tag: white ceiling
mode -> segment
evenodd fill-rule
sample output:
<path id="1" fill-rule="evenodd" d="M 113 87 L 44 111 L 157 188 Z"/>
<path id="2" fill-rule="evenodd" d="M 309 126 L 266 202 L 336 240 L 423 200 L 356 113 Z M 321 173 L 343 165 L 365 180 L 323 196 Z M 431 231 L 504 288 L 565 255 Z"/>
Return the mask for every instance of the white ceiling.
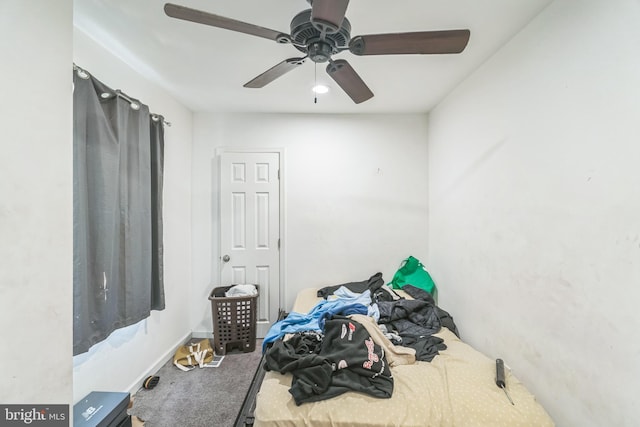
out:
<path id="1" fill-rule="evenodd" d="M 194 112 L 369 113 L 428 112 L 449 92 L 511 38 L 552 0 L 351 0 L 346 15 L 352 26 L 351 35 L 432 30 L 470 29 L 471 35 L 467 48 L 460 54 L 431 55 L 356 56 L 345 50 L 333 58 L 346 58 L 375 94 L 374 98 L 356 106 L 325 72 L 326 64 L 315 64 L 309 61 L 261 89 L 246 89 L 243 84 L 286 58 L 301 56 L 299 51 L 290 45 L 281 45 L 266 39 L 171 18 L 164 14 L 164 0 L 74 0 L 74 26 L 172 95 Z M 172 0 L 171 2 L 283 32 L 290 33 L 289 24 L 294 15 L 310 6 L 305 0 Z M 317 71 L 317 81 L 331 87 L 328 94 L 318 96 L 317 105 L 311 91 Z M 115 88 L 118 82 L 103 82 Z"/>

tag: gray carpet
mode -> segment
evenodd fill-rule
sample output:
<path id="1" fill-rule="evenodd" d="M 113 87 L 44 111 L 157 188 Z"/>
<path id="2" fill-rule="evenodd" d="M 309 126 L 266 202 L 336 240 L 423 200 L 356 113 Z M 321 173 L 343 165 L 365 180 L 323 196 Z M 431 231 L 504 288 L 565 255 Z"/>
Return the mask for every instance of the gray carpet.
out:
<path id="1" fill-rule="evenodd" d="M 157 386 L 149 390 L 142 388 L 133 396 L 133 404 L 128 413 L 136 416 L 145 422 L 144 427 L 202 427 L 209 426 L 222 427 L 233 426 L 261 357 L 261 340 L 257 340 L 255 352 L 243 353 L 236 350 L 227 353 L 220 366 L 216 368 L 197 368 L 187 372 L 183 372 L 173 365 L 172 360 L 166 363 L 155 375 L 159 376 L 160 380 Z"/>

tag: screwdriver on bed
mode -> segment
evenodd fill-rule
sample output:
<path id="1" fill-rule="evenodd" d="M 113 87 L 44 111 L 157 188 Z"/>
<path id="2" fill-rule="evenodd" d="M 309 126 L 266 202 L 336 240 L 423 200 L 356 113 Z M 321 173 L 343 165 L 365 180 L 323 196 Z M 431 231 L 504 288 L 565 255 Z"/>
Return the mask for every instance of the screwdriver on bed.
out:
<path id="1" fill-rule="evenodd" d="M 505 394 L 512 405 L 515 405 L 506 389 L 505 384 L 505 379 L 504 364 L 503 360 L 498 358 L 496 361 L 496 385 L 501 388 L 502 388 Z"/>

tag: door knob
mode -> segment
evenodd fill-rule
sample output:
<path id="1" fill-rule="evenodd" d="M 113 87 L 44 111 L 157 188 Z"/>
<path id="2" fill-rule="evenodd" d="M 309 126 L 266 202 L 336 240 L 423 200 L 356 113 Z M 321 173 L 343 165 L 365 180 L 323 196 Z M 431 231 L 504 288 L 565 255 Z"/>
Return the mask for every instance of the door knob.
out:
<path id="1" fill-rule="evenodd" d="M 225 262 L 229 262 L 230 260 L 230 256 L 228 255 L 224 255 L 222 259 Z"/>

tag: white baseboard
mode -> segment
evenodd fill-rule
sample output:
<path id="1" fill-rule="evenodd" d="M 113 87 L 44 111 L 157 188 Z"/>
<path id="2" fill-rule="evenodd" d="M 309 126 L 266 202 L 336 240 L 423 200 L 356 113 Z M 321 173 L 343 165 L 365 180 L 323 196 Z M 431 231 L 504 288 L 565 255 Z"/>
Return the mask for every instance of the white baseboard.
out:
<path id="1" fill-rule="evenodd" d="M 192 338 L 203 339 L 207 338 L 209 339 L 213 339 L 214 337 L 213 333 L 211 332 L 192 332 Z"/>
<path id="2" fill-rule="evenodd" d="M 192 338 L 192 334 L 188 333 L 179 340 L 160 357 L 157 360 L 150 368 L 136 379 L 129 387 L 128 390 L 132 397 L 142 386 L 143 381 L 149 376 L 154 374 L 166 363 L 174 357 L 176 351 L 180 346 L 184 345 Z"/>

